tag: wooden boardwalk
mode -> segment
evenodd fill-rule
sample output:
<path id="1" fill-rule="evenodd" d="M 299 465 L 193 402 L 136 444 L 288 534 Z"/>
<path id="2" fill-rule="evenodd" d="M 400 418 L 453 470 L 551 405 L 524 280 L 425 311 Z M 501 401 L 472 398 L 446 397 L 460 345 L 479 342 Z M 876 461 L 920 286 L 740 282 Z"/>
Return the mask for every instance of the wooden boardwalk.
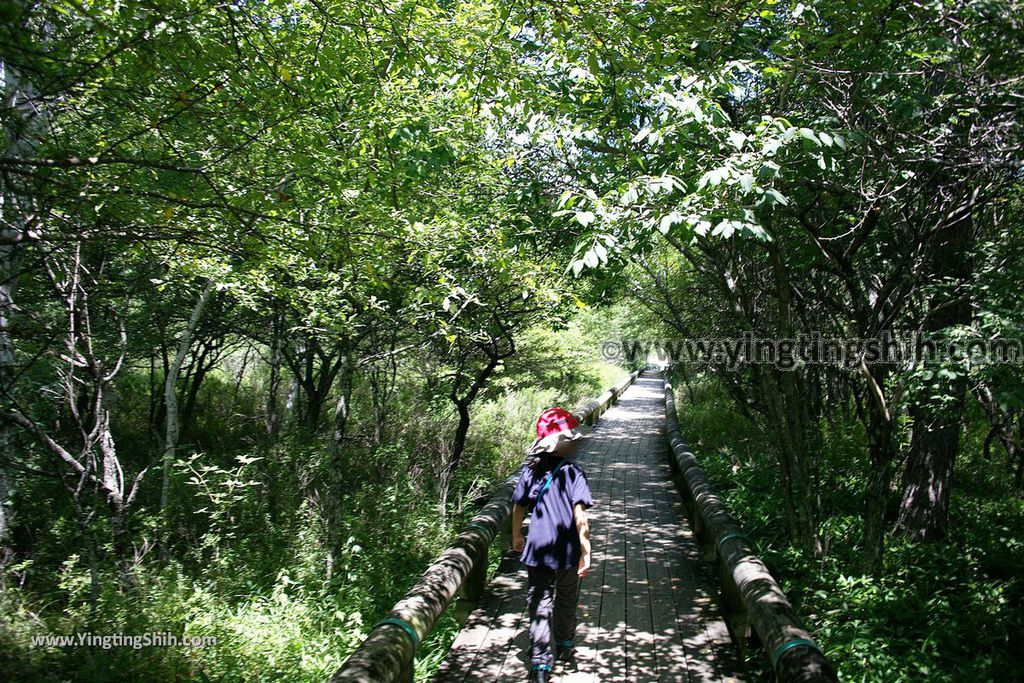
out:
<path id="1" fill-rule="evenodd" d="M 672 484 L 664 435 L 663 381 L 659 378 L 641 377 L 600 420 L 591 434 L 581 443 L 575 459 L 586 469 L 596 505 L 590 512 L 594 568 L 581 584 L 575 667 L 556 664 L 551 680 L 560 683 L 684 681 L 742 681 L 742 664 L 715 599 L 715 583 L 701 560 L 701 551 L 685 518 L 680 500 Z M 510 552 L 453 644 L 434 681 L 442 683 L 469 681 L 518 681 L 527 679 L 529 642 L 526 609 L 526 570 Z"/>

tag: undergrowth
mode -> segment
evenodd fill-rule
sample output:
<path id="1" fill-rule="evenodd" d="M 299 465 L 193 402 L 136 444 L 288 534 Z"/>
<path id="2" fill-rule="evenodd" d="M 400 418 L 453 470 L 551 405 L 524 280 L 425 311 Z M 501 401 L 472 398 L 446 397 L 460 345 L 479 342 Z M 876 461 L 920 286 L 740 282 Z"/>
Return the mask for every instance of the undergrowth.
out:
<path id="1" fill-rule="evenodd" d="M 864 436 L 858 426 L 839 418 L 823 427 L 827 438 L 822 452 L 821 531 L 827 550 L 819 559 L 792 546 L 787 539 L 772 444 L 756 425 L 735 411 L 731 399 L 711 381 L 704 380 L 687 389 L 679 388 L 677 403 L 681 428 L 726 506 L 759 548 L 760 554 L 843 681 L 908 681 L 951 682 L 1021 680 L 1024 663 L 1024 529 L 1024 501 L 1011 495 L 1008 477 L 998 464 L 981 458 L 978 435 L 970 432 L 964 438 L 951 507 L 952 531 L 946 542 L 915 543 L 893 534 L 887 538 L 884 576 L 880 579 L 856 572 L 861 546 L 863 502 L 852 492 L 864 489 L 865 464 Z M 757 678 L 772 680 L 764 652 L 753 649 L 747 663 Z"/>

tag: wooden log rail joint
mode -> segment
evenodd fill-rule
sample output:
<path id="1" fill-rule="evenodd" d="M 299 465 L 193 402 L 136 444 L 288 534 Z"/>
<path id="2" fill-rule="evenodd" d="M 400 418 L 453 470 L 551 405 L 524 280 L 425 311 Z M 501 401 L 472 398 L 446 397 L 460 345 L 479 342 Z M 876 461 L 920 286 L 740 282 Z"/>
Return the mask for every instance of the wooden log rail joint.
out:
<path id="1" fill-rule="evenodd" d="M 719 497 L 714 492 L 703 470 L 681 437 L 671 382 L 666 379 L 665 393 L 666 435 L 669 444 L 672 464 L 681 484 L 680 488 L 696 534 L 705 551 L 706 559 L 716 561 L 721 579 L 723 605 L 730 614 L 730 627 L 741 645 L 752 627 L 770 660 L 778 680 L 782 683 L 830 683 L 838 681 L 837 674 L 811 636 L 801 625 L 792 607 L 774 578 L 757 555 L 751 543 L 732 519 Z"/>
<path id="2" fill-rule="evenodd" d="M 519 476 L 518 471 L 503 483 L 442 554 L 428 567 L 419 580 L 377 625 L 330 679 L 330 683 L 387 683 L 412 680 L 415 650 L 430 633 L 439 618 L 461 589 L 464 599 L 476 602 L 486 587 L 489 545 L 498 537 L 510 537 L 512 495 Z M 635 372 L 596 398 L 582 405 L 574 413 L 581 424 L 593 424 L 635 380 L 640 372 Z"/>

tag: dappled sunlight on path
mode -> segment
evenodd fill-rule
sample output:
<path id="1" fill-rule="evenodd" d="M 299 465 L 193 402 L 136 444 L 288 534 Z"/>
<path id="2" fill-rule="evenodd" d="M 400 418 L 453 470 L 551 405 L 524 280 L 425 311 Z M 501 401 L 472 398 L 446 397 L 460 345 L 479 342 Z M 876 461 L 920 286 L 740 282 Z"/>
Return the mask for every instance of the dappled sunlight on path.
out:
<path id="1" fill-rule="evenodd" d="M 594 568 L 581 584 L 575 666 L 556 665 L 551 681 L 563 683 L 596 683 L 600 681 L 739 681 L 742 666 L 717 604 L 710 569 L 701 563 L 701 551 L 683 514 L 682 504 L 673 488 L 664 439 L 663 380 L 642 376 L 600 420 L 591 434 L 582 442 L 575 458 L 587 471 L 595 502 L 591 515 Z M 456 639 L 435 680 L 439 682 L 526 680 L 529 644 L 526 610 L 526 572 L 515 555 L 506 554 L 484 597 Z"/>

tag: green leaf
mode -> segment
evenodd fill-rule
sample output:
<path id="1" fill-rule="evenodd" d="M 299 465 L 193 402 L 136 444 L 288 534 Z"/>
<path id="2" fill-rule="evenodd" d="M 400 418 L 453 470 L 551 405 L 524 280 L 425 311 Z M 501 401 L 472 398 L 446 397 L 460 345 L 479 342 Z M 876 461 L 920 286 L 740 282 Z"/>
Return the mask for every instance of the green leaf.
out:
<path id="1" fill-rule="evenodd" d="M 728 176 L 729 172 L 727 168 L 717 168 L 709 171 L 702 175 L 698 182 L 698 188 L 701 189 L 709 185 L 714 187 L 720 184 Z"/>
<path id="2" fill-rule="evenodd" d="M 596 220 L 596 215 L 589 211 L 577 211 L 575 214 L 575 220 L 584 227 L 588 226 Z"/>
<path id="3" fill-rule="evenodd" d="M 741 150 L 747 140 L 747 136 L 743 133 L 739 131 L 730 131 L 728 134 L 728 140 L 737 150 Z"/>
<path id="4" fill-rule="evenodd" d="M 736 227 L 736 222 L 731 220 L 726 219 L 721 221 L 717 224 L 712 232 L 712 236 L 720 236 L 724 238 L 728 238 L 732 236 Z"/>
<path id="5" fill-rule="evenodd" d="M 672 212 L 662 217 L 662 218 L 659 224 L 659 228 L 660 232 L 667 235 L 669 232 L 672 226 L 683 221 L 683 216 L 677 212 Z"/>
<path id="6" fill-rule="evenodd" d="M 788 205 L 788 199 L 776 190 L 770 187 L 769 189 L 765 190 L 764 197 L 768 202 L 770 204 L 778 204 L 784 206 Z"/>
<path id="7" fill-rule="evenodd" d="M 800 137 L 813 143 L 817 146 L 821 146 L 822 142 L 815 133 L 814 131 L 809 128 L 804 127 L 799 129 L 798 133 Z"/>

